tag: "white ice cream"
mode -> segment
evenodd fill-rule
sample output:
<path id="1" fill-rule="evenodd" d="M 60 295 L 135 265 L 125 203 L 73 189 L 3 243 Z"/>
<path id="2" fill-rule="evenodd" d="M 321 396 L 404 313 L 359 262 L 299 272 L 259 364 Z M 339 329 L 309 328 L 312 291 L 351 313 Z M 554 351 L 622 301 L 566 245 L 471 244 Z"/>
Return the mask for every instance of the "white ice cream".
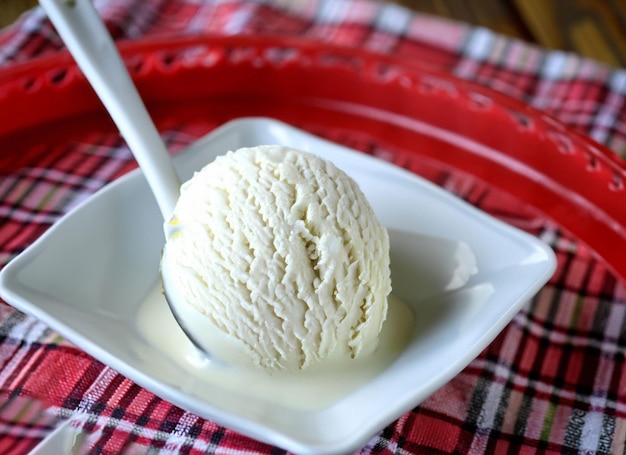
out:
<path id="1" fill-rule="evenodd" d="M 172 280 L 185 302 L 174 310 L 187 316 L 193 337 L 211 344 L 211 353 L 228 364 L 257 365 L 269 370 L 284 369 L 295 371 L 307 368 L 326 359 L 351 359 L 370 353 L 377 348 L 379 334 L 387 313 L 387 297 L 391 290 L 388 236 L 356 183 L 331 163 L 311 154 L 280 146 L 259 146 L 230 152 L 205 167 L 184 184 L 171 223 L 177 228 L 167 241 L 166 250 Z"/>

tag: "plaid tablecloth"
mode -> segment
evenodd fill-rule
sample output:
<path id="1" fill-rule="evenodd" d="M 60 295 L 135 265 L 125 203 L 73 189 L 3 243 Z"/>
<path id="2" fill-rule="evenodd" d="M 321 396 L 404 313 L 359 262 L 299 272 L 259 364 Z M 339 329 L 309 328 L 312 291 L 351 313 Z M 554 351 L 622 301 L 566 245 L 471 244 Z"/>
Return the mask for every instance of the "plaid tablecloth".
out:
<path id="1" fill-rule="evenodd" d="M 575 239 L 544 225 L 526 227 L 550 243 L 560 258 L 556 275 L 477 359 L 429 399 L 373 437 L 360 453 L 626 453 L 626 292 L 624 284 Z M 451 73 L 525 100 L 622 155 L 626 152 L 626 72 L 561 52 L 551 52 L 468 25 L 416 14 L 395 5 L 366 0 L 313 0 L 275 1 L 217 0 L 202 2 L 190 0 L 102 0 L 95 3 L 116 39 L 137 39 L 148 36 L 210 33 L 293 35 L 424 61 Z M 89 433 L 88 441 L 93 453 L 281 453 L 280 449 L 257 442 L 171 405 L 71 345 L 40 322 L 0 302 L 0 454 L 24 454 L 49 432 L 61 417 L 78 419 Z M 129 154 L 111 153 L 95 162 L 89 172 L 99 177 L 67 190 L 67 180 L 38 179 L 37 169 L 18 169 L 9 174 L 0 169 L 0 267 L 11 259 L 73 205 L 119 174 L 119 169 L 132 160 Z M 64 46 L 40 9 L 35 8 L 0 33 L 0 68 L 55 53 Z M 49 166 L 66 166 L 69 173 L 74 168 L 59 158 Z M 56 191 L 65 197 L 48 197 Z"/>

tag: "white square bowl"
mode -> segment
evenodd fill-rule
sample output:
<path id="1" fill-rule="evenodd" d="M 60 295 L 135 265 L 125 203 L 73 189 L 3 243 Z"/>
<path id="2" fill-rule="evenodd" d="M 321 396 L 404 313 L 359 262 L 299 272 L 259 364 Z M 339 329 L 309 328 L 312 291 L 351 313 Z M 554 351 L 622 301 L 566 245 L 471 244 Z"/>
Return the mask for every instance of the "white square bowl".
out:
<path id="1" fill-rule="evenodd" d="M 196 377 L 194 385 L 210 391 L 201 395 L 189 388 L 189 373 L 180 369 L 175 360 L 142 334 L 137 325 L 138 309 L 158 283 L 160 251 L 163 245 L 162 219 L 142 174 L 136 170 L 104 188 L 57 223 L 0 272 L 0 294 L 11 305 L 38 318 L 90 354 L 161 397 L 185 409 L 247 435 L 298 453 L 344 453 L 360 449 L 375 433 L 412 408 L 453 377 L 486 347 L 529 299 L 546 283 L 556 268 L 554 253 L 541 241 L 491 217 L 440 188 L 400 168 L 324 140 L 272 119 L 250 118 L 230 122 L 200 140 L 174 159 L 183 181 L 218 155 L 241 147 L 262 144 L 281 144 L 308 151 L 329 159 L 358 182 L 383 224 L 390 230 L 393 290 L 414 311 L 416 322 L 407 345 L 384 371 L 323 407 L 314 410 L 247 395 L 243 390 L 223 389 L 204 377 Z"/>

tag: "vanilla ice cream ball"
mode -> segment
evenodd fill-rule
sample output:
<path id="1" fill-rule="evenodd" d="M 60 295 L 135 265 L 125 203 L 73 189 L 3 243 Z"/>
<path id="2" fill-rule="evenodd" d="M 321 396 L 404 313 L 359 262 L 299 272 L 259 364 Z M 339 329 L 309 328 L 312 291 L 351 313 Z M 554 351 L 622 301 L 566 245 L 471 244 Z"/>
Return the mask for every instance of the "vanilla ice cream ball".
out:
<path id="1" fill-rule="evenodd" d="M 212 354 L 227 364 L 259 366 L 269 370 L 302 370 L 327 359 L 351 359 L 375 351 L 387 308 L 387 297 L 391 290 L 388 236 L 356 182 L 330 162 L 312 154 L 281 146 L 270 145 L 239 149 L 221 156 L 198 172 L 184 184 L 170 225 L 176 227 L 166 244 L 172 282 L 184 300 L 175 311 L 187 314 L 193 338 L 208 340 Z"/>

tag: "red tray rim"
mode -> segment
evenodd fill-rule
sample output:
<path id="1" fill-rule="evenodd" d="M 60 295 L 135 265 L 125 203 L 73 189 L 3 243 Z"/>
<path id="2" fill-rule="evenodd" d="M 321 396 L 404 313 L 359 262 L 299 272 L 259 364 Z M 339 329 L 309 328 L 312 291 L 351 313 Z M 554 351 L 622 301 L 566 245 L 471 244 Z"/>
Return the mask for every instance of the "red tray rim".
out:
<path id="1" fill-rule="evenodd" d="M 601 168 L 609 182 L 604 194 L 596 194 L 591 197 L 593 208 L 602 207 L 591 215 L 618 238 L 626 239 L 626 211 L 621 209 L 626 177 L 626 162 L 616 153 L 585 135 L 569 127 L 553 117 L 519 100 L 468 80 L 461 79 L 425 62 L 402 60 L 396 56 L 376 53 L 359 48 L 350 48 L 299 37 L 238 35 L 234 36 L 212 35 L 192 35 L 194 36 L 152 37 L 118 42 L 119 49 L 127 62 L 142 56 L 152 58 L 156 65 L 162 65 L 169 55 L 190 47 L 207 44 L 218 47 L 249 47 L 262 49 L 274 46 L 295 48 L 305 53 L 315 54 L 324 53 L 362 60 L 367 63 L 391 66 L 453 84 L 459 91 L 490 99 L 494 104 L 518 115 L 538 121 L 545 128 L 555 132 L 558 137 L 566 139 L 575 151 L 581 151 L 584 156 L 580 157 L 575 153 L 563 152 L 564 159 L 579 160 L 585 165 L 590 176 Z M 70 54 L 64 49 L 56 53 L 0 69 L 0 103 L 9 98 L 19 99 L 25 92 L 41 90 L 41 85 L 32 90 L 33 79 L 44 80 L 44 86 L 54 85 L 53 79 L 61 72 L 72 72 L 81 77 Z M 592 249 L 611 266 L 622 278 L 626 279 L 626 260 L 617 258 L 614 245 L 601 238 L 589 240 L 593 234 L 588 231 L 585 238 Z M 592 191 L 580 186 L 570 197 L 585 197 Z M 137 81 L 146 75 L 132 74 Z M 160 68 L 165 72 L 172 69 Z M 572 227 L 570 222 L 565 228 Z"/>

